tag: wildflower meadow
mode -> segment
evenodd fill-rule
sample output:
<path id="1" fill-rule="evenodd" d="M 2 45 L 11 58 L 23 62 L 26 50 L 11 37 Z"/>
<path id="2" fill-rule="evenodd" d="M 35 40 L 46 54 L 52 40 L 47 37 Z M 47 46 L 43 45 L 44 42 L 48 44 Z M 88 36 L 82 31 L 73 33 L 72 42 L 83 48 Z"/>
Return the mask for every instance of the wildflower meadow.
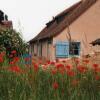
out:
<path id="1" fill-rule="evenodd" d="M 12 50 L 14 51 L 11 51 L 9 57 L 6 54 L 6 52 L 1 52 L 0 55 L 0 100 L 99 100 L 100 98 L 100 64 L 92 61 L 86 58 L 85 59 L 73 58 L 71 61 L 71 63 L 69 63 L 69 60 L 64 61 L 60 61 L 58 60 L 54 62 L 46 61 L 43 64 L 41 59 L 36 60 L 35 58 L 28 54 L 24 54 L 19 56 L 16 55 L 17 51 L 16 50 Z"/>

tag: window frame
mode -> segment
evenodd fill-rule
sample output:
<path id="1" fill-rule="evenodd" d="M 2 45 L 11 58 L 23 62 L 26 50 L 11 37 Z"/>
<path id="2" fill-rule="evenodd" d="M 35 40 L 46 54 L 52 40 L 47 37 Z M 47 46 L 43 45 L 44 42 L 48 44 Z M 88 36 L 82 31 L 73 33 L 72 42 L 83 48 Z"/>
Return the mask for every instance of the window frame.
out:
<path id="1" fill-rule="evenodd" d="M 81 43 L 80 42 L 72 42 L 72 44 L 74 44 L 75 46 L 77 46 L 77 49 L 73 49 L 74 52 L 75 53 L 75 50 L 77 50 L 78 54 L 72 54 L 70 53 L 70 45 L 69 45 L 69 54 L 70 56 L 79 56 L 80 55 L 80 46 L 81 46 Z M 77 45 L 76 44 L 77 43 Z M 78 45 L 78 46 L 77 45 Z"/>
<path id="2" fill-rule="evenodd" d="M 70 42 L 57 42 L 55 45 L 56 49 L 55 47 L 55 57 L 58 58 L 66 58 L 74 56 L 80 56 L 80 54 L 81 42 L 71 42 L 74 43 L 78 43 L 79 47 L 78 45 L 78 49 L 74 49 L 74 51 L 77 50 L 78 54 L 70 54 Z M 67 54 L 63 55 L 58 54 L 56 53 L 62 50 L 57 51 L 58 48 L 56 47 L 58 46 L 62 47 L 60 46 L 67 46 L 65 47 L 66 49 L 66 53 Z"/>

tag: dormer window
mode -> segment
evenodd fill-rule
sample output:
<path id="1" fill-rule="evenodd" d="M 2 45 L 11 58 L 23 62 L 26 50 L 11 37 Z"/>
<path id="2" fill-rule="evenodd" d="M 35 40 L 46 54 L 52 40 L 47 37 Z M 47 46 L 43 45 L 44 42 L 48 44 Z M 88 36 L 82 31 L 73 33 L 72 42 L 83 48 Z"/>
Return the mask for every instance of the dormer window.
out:
<path id="1" fill-rule="evenodd" d="M 53 21 L 52 21 L 50 22 L 49 22 L 46 24 L 47 28 L 50 27 L 53 23 Z"/>
<path id="2" fill-rule="evenodd" d="M 1 24 L 4 19 L 4 14 L 0 9 L 0 22 Z"/>
<path id="3" fill-rule="evenodd" d="M 55 18 L 53 16 L 53 20 L 48 22 L 49 23 L 46 23 L 47 28 L 51 26 L 55 21 Z"/>

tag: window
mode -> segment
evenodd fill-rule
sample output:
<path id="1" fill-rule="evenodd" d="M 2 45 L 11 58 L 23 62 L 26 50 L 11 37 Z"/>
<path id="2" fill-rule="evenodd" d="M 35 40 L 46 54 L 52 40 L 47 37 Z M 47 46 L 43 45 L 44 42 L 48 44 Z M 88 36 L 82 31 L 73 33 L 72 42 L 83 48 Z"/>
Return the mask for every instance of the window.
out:
<path id="1" fill-rule="evenodd" d="M 80 55 L 80 42 L 73 42 L 69 44 L 69 55 Z"/>
<path id="2" fill-rule="evenodd" d="M 67 42 L 60 42 L 56 44 L 56 56 L 57 58 L 61 58 L 68 57 L 69 51 L 69 43 Z"/>
<path id="3" fill-rule="evenodd" d="M 59 58 L 63 58 L 71 56 L 76 56 L 80 55 L 80 42 L 70 42 L 72 43 L 66 42 L 60 42 L 56 43 L 56 57 Z"/>
<path id="4" fill-rule="evenodd" d="M 50 37 L 48 40 L 48 44 L 51 44 L 52 43 L 52 39 Z"/>

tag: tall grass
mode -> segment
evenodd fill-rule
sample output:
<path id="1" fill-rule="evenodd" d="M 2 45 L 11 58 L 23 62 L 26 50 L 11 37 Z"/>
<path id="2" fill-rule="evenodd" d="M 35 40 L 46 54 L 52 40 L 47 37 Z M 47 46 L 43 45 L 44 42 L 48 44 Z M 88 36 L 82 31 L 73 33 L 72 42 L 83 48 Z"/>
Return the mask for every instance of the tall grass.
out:
<path id="1" fill-rule="evenodd" d="M 23 63 L 21 62 L 26 62 L 26 60 L 20 57 L 14 58 L 9 62 L 9 61 L 5 56 L 0 55 L 0 57 L 4 60 L 0 60 L 0 84 L 0 100 L 99 100 L 100 96 L 100 65 L 98 64 L 90 64 L 91 62 L 86 59 L 84 60 L 75 59 L 69 66 L 68 61 L 58 62 L 46 62 L 46 64 L 40 64 L 34 60 L 32 60 L 32 64 L 31 65 L 27 65 L 27 63 Z M 29 60 L 28 58 L 27 61 Z M 12 62 L 14 63 L 9 63 Z"/>

